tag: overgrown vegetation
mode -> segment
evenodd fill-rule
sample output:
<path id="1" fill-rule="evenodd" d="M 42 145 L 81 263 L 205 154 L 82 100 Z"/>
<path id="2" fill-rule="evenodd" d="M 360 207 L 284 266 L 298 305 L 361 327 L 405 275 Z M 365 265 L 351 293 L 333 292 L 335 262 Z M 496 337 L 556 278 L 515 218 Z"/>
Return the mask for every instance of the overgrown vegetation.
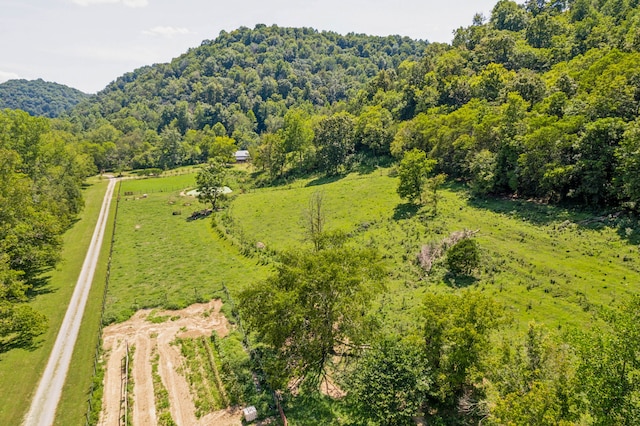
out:
<path id="1" fill-rule="evenodd" d="M 171 417 L 169 397 L 167 389 L 163 385 L 161 377 L 158 371 L 159 355 L 155 346 L 152 351 L 151 358 L 152 377 L 154 394 L 155 406 L 158 425 L 165 426 L 176 426 L 176 424 Z"/>

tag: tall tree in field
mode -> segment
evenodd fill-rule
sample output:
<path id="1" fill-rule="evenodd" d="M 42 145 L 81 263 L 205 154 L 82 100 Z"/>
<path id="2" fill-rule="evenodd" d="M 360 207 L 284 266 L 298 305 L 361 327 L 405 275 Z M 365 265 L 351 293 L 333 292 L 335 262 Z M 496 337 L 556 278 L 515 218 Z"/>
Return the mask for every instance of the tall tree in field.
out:
<path id="1" fill-rule="evenodd" d="M 406 152 L 398 167 L 398 175 L 400 180 L 397 191 L 401 198 L 406 198 L 411 202 L 422 201 L 422 196 L 428 176 L 436 165 L 436 161 L 432 159 L 427 159 L 425 152 L 417 149 Z"/>
<path id="2" fill-rule="evenodd" d="M 383 290 L 383 271 L 378 254 L 372 250 L 341 247 L 310 252 L 306 251 L 290 252 L 283 254 L 275 274 L 260 285 L 252 286 L 241 293 L 240 304 L 243 317 L 262 342 L 274 355 L 266 361 L 267 372 L 274 387 L 282 389 L 293 379 L 317 386 L 325 377 L 335 355 L 359 349 L 369 336 L 373 325 L 367 313 L 369 305 L 378 292 Z"/>
<path id="3" fill-rule="evenodd" d="M 328 174 L 337 174 L 341 166 L 343 166 L 349 155 L 353 153 L 354 147 L 354 119 L 350 114 L 342 112 L 325 118 L 319 121 L 315 130 L 314 142 L 317 149 L 317 158 L 320 168 Z"/>
<path id="4" fill-rule="evenodd" d="M 198 193 L 198 199 L 205 203 L 210 203 L 214 212 L 220 199 L 223 195 L 223 188 L 226 182 L 226 164 L 218 158 L 214 158 L 209 160 L 207 164 L 201 167 L 196 177 L 196 181 Z"/>
<path id="5" fill-rule="evenodd" d="M 309 238 L 312 242 L 316 251 L 322 249 L 322 243 L 326 216 L 325 212 L 323 199 L 324 197 L 322 192 L 316 192 L 310 197 L 308 209 L 304 213 L 303 219 Z"/>
<path id="6" fill-rule="evenodd" d="M 310 147 L 313 141 L 314 133 L 310 123 L 308 115 L 302 109 L 289 109 L 284 117 L 283 138 L 284 147 L 286 152 L 291 154 L 297 158 L 298 167 L 302 165 L 305 153 Z"/>

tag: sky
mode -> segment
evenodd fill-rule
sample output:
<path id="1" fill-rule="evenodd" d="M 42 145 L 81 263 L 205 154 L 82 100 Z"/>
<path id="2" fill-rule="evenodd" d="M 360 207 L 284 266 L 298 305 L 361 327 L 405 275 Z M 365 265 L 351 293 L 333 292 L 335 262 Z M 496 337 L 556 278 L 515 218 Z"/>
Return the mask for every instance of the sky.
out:
<path id="1" fill-rule="evenodd" d="M 214 40 L 222 30 L 231 31 L 242 26 L 253 28 L 257 24 L 312 28 L 346 34 L 350 32 L 384 36 L 400 35 L 432 42 L 451 42 L 453 29 L 469 26 L 475 13 L 482 13 L 487 19 L 497 0 L 301 0 L 194 0 L 0 0 L 0 82 L 12 79 L 39 79 L 64 84 L 87 93 L 96 93 L 120 76 L 142 66 L 168 62 L 205 40 Z"/>

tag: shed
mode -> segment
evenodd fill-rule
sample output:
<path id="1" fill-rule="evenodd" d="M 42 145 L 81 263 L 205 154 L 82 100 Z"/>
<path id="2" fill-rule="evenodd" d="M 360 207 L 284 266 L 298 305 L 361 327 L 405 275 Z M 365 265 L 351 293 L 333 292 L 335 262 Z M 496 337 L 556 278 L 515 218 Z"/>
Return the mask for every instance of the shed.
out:
<path id="1" fill-rule="evenodd" d="M 250 422 L 251 422 L 257 419 L 257 411 L 255 406 L 250 406 L 243 409 L 243 414 L 245 421 Z"/>
<path id="2" fill-rule="evenodd" d="M 234 153 L 234 155 L 236 162 L 245 162 L 250 161 L 251 158 L 248 150 L 239 150 Z"/>

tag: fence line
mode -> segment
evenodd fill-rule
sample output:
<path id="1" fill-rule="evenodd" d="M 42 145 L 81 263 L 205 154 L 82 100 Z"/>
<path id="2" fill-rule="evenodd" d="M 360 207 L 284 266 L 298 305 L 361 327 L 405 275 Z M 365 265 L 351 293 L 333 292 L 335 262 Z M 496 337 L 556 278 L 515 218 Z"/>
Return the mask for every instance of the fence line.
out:
<path id="1" fill-rule="evenodd" d="M 97 340 L 94 355 L 94 364 L 92 380 L 89 392 L 88 401 L 88 406 L 85 418 L 85 426 L 90 426 L 91 424 L 92 401 L 96 388 L 94 380 L 97 374 L 99 361 L 102 351 L 102 336 L 104 313 L 106 304 L 107 294 L 110 278 L 111 264 L 116 232 L 117 217 L 119 208 L 121 182 L 118 182 L 118 190 L 116 196 L 116 206 L 113 221 L 113 225 L 108 259 L 106 275 L 101 308 Z"/>

